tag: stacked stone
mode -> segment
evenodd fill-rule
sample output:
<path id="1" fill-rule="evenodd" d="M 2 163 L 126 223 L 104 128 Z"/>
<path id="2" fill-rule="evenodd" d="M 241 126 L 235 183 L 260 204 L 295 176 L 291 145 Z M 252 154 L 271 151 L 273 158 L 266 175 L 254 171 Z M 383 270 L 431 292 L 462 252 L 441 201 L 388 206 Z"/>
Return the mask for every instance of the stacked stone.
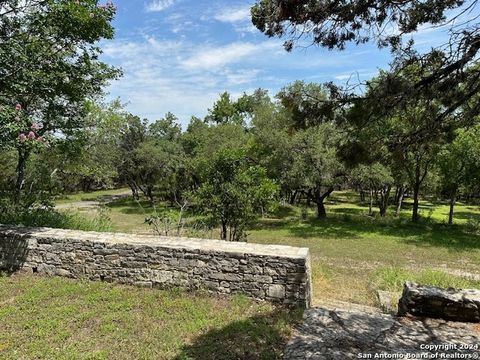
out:
<path id="1" fill-rule="evenodd" d="M 106 281 L 146 287 L 166 288 L 178 286 L 188 289 L 205 289 L 211 292 L 220 294 L 243 293 L 255 298 L 290 306 L 309 307 L 311 298 L 311 282 L 309 252 L 306 248 L 238 243 L 210 240 L 160 237 L 137 235 L 85 232 L 65 230 L 13 228 L 0 227 L 0 268 L 11 270 L 22 269 L 43 274 Z"/>
<path id="2" fill-rule="evenodd" d="M 402 296 L 399 302 L 398 313 L 401 316 L 408 314 L 424 317 L 440 318 L 447 320 L 465 322 L 480 322 L 480 290 L 470 289 L 461 290 L 459 289 L 444 289 L 435 287 L 418 285 L 411 282 L 406 282 L 404 288 Z"/>

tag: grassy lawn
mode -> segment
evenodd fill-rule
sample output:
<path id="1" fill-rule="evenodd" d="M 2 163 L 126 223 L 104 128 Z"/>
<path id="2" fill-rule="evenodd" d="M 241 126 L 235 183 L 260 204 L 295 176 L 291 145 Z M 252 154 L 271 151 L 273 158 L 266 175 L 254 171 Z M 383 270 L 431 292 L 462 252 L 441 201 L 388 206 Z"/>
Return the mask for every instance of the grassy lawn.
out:
<path id="1" fill-rule="evenodd" d="M 456 205 L 455 226 L 447 226 L 448 205 L 442 202 L 422 201 L 420 209 L 423 221 L 419 224 L 413 224 L 409 221 L 411 204 L 407 201 L 399 219 L 394 219 L 392 215 L 385 219 L 367 216 L 368 208 L 361 204 L 356 194 L 345 192 L 335 192 L 327 204 L 328 219 L 315 220 L 314 208 L 308 210 L 307 218 L 302 220 L 300 207 L 282 206 L 268 218 L 261 220 L 249 233 L 248 242 L 309 247 L 312 255 L 314 299 L 317 303 L 332 300 L 346 301 L 368 305 L 376 305 L 376 288 L 399 292 L 403 281 L 410 279 L 437 285 L 480 287 L 480 281 L 465 281 L 457 275 L 464 273 L 480 274 L 480 232 L 471 225 L 480 221 L 480 210 L 479 206 Z M 107 206 L 114 231 L 145 233 L 153 230 L 144 223 L 145 215 L 153 212 L 152 207 L 146 202 L 137 203 L 129 199 L 122 199 Z M 175 213 L 175 209 L 163 204 L 156 209 L 161 213 Z M 217 233 L 207 233 L 208 237 L 218 237 Z"/>
<path id="2" fill-rule="evenodd" d="M 328 219 L 316 220 L 311 209 L 307 220 L 301 222 L 299 209 L 292 207 L 285 207 L 279 217 L 262 221 L 250 234 L 249 242 L 270 243 L 309 247 L 312 255 L 312 263 L 315 300 L 320 303 L 324 301 L 339 300 L 369 305 L 377 305 L 376 290 L 383 289 L 400 293 L 403 282 L 408 279 L 439 286 L 480 287 L 480 281 L 466 281 L 454 275 L 464 272 L 480 274 L 480 235 L 470 230 L 465 223 L 480 219 L 480 208 L 461 205 L 457 206 L 457 212 L 463 214 L 452 228 L 443 223 L 448 215 L 448 205 L 422 202 L 423 223 L 416 225 L 409 222 L 410 211 L 408 202 L 399 220 L 391 218 L 383 219 L 367 217 L 367 206 L 361 206 L 355 197 L 346 193 L 336 193 L 327 206 Z M 398 280 L 392 282 L 392 277 Z"/>
<path id="3" fill-rule="evenodd" d="M 62 278 L 17 275 L 0 277 L 0 359 L 175 359 L 179 360 L 196 359 L 281 359 L 284 346 L 294 323 L 302 317 L 300 311 L 289 312 L 265 303 L 260 304 L 241 296 L 220 298 L 200 293 L 192 294 L 178 290 L 164 291 L 129 287 L 98 282 L 86 282 Z"/>

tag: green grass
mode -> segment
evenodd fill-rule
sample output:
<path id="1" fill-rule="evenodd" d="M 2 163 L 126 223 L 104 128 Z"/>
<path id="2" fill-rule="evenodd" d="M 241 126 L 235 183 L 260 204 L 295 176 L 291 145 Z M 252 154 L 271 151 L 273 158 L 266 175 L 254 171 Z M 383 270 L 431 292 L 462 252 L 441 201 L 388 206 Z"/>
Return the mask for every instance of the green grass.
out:
<path id="1" fill-rule="evenodd" d="M 97 282 L 87 282 L 69 279 L 17 275 L 10 277 L 0 277 L 0 359 L 179 359 L 281 359 L 284 346 L 293 326 L 301 317 L 301 311 L 289 311 L 263 303 L 257 303 L 243 296 L 222 298 L 200 293 L 189 293 L 178 290 L 165 291 L 130 287 Z"/>
<path id="2" fill-rule="evenodd" d="M 387 219 L 371 218 L 361 213 L 353 215 L 348 211 L 335 213 L 330 210 L 329 219 L 318 220 L 311 217 L 305 221 L 301 221 L 294 214 L 290 217 L 264 220 L 255 229 L 250 232 L 249 241 L 258 243 L 291 245 L 296 246 L 307 247 L 311 250 L 314 288 L 314 299 L 318 302 L 335 299 L 369 305 L 376 305 L 376 295 L 369 284 L 371 276 L 377 269 L 392 266 L 410 271 L 419 271 L 430 268 L 446 268 L 446 270 L 458 270 L 480 274 L 480 236 L 465 225 L 456 225 L 452 227 L 431 221 L 425 221 L 416 225 L 410 223 L 408 219 Z M 357 206 L 346 203 L 347 211 Z M 335 208 L 340 210 L 340 205 L 335 204 Z"/>
<path id="3" fill-rule="evenodd" d="M 480 281 L 478 281 L 451 275 L 442 271 L 429 269 L 418 271 L 406 270 L 401 268 L 388 267 L 376 270 L 372 277 L 372 286 L 376 289 L 393 292 L 401 292 L 406 281 L 412 281 L 421 284 L 434 286 L 444 288 L 480 288 Z"/>
<path id="4" fill-rule="evenodd" d="M 340 300 L 369 305 L 376 305 L 376 294 L 371 284 L 377 270 L 392 266 L 410 273 L 420 272 L 429 269 L 443 270 L 445 274 L 454 271 L 480 274 L 480 234 L 478 226 L 471 225 L 480 220 L 480 207 L 458 203 L 456 207 L 456 217 L 454 226 L 447 226 L 448 205 L 443 202 L 422 200 L 420 204 L 421 223 L 415 224 L 410 223 L 411 203 L 408 199 L 399 219 L 393 217 L 393 208 L 389 209 L 389 216 L 385 219 L 367 216 L 368 208 L 365 204 L 361 204 L 357 195 L 350 192 L 335 192 L 327 204 L 327 219 L 321 220 L 315 219 L 314 208 L 307 209 L 307 218 L 302 220 L 302 208 L 287 205 L 279 207 L 275 213 L 262 220 L 249 232 L 248 241 L 258 243 L 291 245 L 311 248 L 314 294 L 314 301 L 320 303 L 324 300 Z M 123 199 L 108 206 L 113 231 L 146 233 L 153 230 L 144 223 L 146 214 L 151 214 L 153 210 L 146 202 L 137 203 L 129 199 Z M 171 213 L 177 211 L 166 204 L 159 204 L 157 211 Z M 218 237 L 218 232 L 214 232 L 206 237 Z"/>
<path id="5" fill-rule="evenodd" d="M 410 281 L 420 284 L 434 286 L 442 288 L 454 288 L 458 289 L 475 288 L 480 289 L 480 281 L 456 276 L 438 270 L 428 269 L 420 270 L 416 271 L 403 268 L 387 267 L 375 270 L 370 278 L 370 285 L 373 293 L 377 290 L 387 291 L 393 294 L 391 308 L 395 310 L 398 304 L 398 300 L 401 296 L 405 282 Z"/>

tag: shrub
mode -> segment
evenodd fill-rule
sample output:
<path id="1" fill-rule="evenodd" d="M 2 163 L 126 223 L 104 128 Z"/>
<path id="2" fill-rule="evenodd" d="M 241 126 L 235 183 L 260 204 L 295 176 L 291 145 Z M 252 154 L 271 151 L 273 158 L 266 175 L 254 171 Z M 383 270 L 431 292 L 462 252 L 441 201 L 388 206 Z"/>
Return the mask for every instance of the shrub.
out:
<path id="1" fill-rule="evenodd" d="M 9 225 L 16 225 L 32 227 L 47 227 L 91 231 L 98 231 L 102 232 L 111 230 L 111 223 L 106 209 L 101 208 L 96 216 L 92 219 L 87 218 L 77 211 L 57 211 L 51 206 L 23 207 L 14 205 L 5 201 L 0 203 L 0 224 Z"/>

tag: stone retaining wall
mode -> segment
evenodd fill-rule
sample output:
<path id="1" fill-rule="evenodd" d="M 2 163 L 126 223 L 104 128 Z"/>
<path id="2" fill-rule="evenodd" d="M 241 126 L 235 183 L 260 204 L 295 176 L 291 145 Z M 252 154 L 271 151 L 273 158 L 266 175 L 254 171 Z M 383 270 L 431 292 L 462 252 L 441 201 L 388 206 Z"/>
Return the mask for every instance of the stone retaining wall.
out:
<path id="1" fill-rule="evenodd" d="M 225 242 L 226 241 L 166 237 L 112 233 L 102 233 L 42 228 L 16 228 L 0 226 L 0 269 L 8 271 L 26 270 L 43 274 L 112 282 L 149 287 L 165 288 L 179 286 L 189 289 L 206 289 L 212 292 L 224 294 L 235 293 L 244 293 L 254 298 L 292 306 L 310 307 L 311 297 L 311 278 L 309 248 L 298 248 L 283 246 Z"/>

